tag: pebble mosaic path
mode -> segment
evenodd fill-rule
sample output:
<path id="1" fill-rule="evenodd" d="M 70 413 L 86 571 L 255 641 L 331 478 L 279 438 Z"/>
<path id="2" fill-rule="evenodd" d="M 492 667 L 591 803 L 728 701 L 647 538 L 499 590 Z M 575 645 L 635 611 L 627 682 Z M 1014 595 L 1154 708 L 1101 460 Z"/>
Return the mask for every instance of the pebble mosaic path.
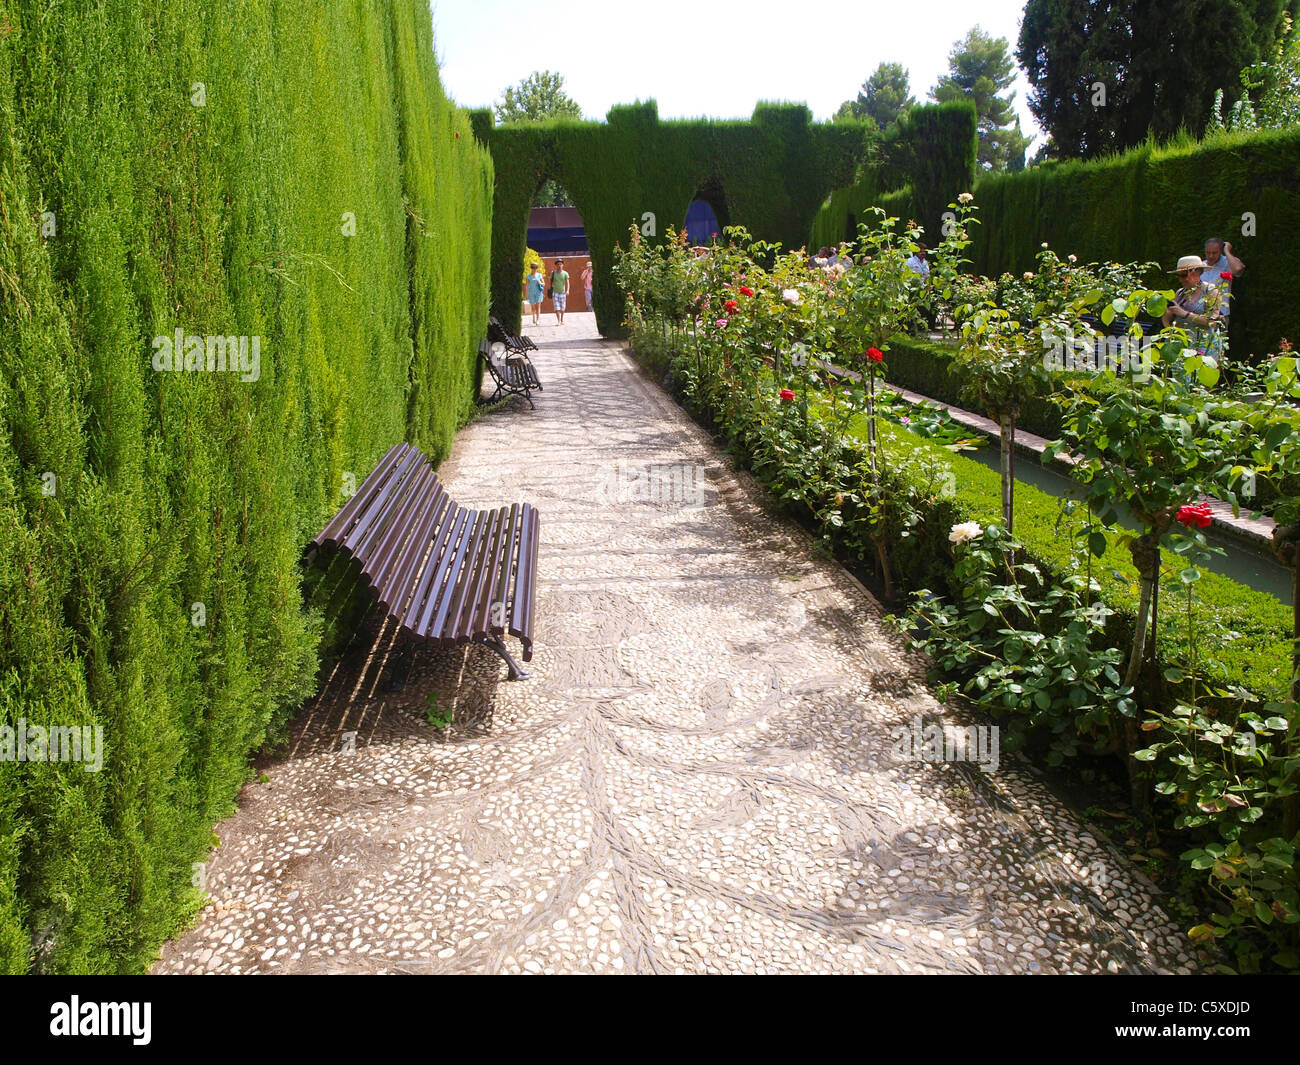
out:
<path id="1" fill-rule="evenodd" d="M 508 682 L 500 659 L 482 647 L 421 651 L 401 693 L 385 691 L 396 635 L 374 614 L 296 721 L 287 754 L 261 767 L 269 782 L 249 784 L 203 872 L 211 902 L 155 963 L 156 973 L 705 972 L 950 973 L 1191 972 L 1197 967 L 1185 939 L 1126 860 L 1101 843 L 1013 757 L 988 772 L 972 762 L 937 763 L 900 758 L 899 730 L 957 721 L 926 689 L 923 663 L 880 626 L 881 606 L 839 565 L 817 558 L 806 533 L 771 513 L 762 494 L 636 365 L 620 344 L 599 340 L 589 314 L 528 330 L 542 349 L 534 358 L 545 387 L 534 412 L 518 399 L 463 429 L 440 473 L 458 502 L 486 507 L 528 498 L 542 511 L 537 646 L 530 681 Z M 430 693 L 456 716 L 442 731 L 423 720 Z"/>

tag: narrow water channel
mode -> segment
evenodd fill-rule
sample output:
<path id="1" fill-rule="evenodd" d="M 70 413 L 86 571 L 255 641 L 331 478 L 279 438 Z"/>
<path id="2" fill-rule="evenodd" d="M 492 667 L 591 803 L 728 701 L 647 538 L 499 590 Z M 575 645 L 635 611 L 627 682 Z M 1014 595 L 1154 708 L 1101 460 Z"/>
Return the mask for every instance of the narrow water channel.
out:
<path id="1" fill-rule="evenodd" d="M 1291 602 L 1291 579 L 1289 571 L 1264 546 L 1256 547 L 1211 526 L 1205 533 L 1210 545 L 1223 548 L 1226 554 L 1215 554 L 1204 568 L 1274 597 L 1288 606 Z M 1015 462 L 1016 481 L 1036 488 L 1057 498 L 1077 497 L 1074 483 L 1065 475 L 1042 464 L 1026 454 L 1017 452 Z M 994 470 L 999 470 L 999 452 L 997 446 L 984 446 L 975 451 L 961 453 Z M 1119 506 L 1120 524 L 1127 529 L 1138 531 L 1139 526 L 1127 509 Z"/>

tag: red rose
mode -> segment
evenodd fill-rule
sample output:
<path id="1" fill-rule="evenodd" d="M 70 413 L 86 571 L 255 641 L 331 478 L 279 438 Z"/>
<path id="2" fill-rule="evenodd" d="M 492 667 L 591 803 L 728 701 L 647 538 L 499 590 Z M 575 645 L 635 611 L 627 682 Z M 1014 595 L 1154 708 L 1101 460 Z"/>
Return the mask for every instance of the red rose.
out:
<path id="1" fill-rule="evenodd" d="M 755 293 L 752 289 L 746 286 L 742 286 L 738 289 L 740 293 L 748 297 L 753 297 Z"/>
<path id="2" fill-rule="evenodd" d="M 878 349 L 874 347 L 867 348 L 866 357 L 872 362 L 879 362 L 883 361 L 883 353 Z"/>
<path id="3" fill-rule="evenodd" d="M 1177 521 L 1190 528 L 1194 525 L 1198 528 L 1206 528 L 1212 523 L 1212 511 L 1207 501 L 1196 504 L 1187 504 L 1180 507 L 1176 516 Z"/>
<path id="4" fill-rule="evenodd" d="M 735 312 L 739 306 L 736 300 L 727 300 L 724 305 L 724 309 L 729 313 Z"/>
<path id="5" fill-rule="evenodd" d="M 1224 272 L 1219 275 L 1222 282 L 1233 282 L 1233 274 L 1226 272 Z"/>
<path id="6" fill-rule="evenodd" d="M 780 399 L 784 402 L 790 402 L 794 400 L 795 396 L 794 392 L 788 388 L 780 390 Z"/>

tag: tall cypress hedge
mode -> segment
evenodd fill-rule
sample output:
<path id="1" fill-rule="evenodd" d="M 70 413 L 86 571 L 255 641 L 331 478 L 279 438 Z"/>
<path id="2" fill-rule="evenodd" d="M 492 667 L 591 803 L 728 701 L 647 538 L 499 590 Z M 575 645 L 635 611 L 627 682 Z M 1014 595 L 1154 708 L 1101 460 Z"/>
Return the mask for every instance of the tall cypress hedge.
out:
<path id="1" fill-rule="evenodd" d="M 878 146 L 873 164 L 861 167 L 854 183 L 834 190 L 817 214 L 812 226 L 811 245 L 834 245 L 841 241 L 856 239 L 858 223 L 864 221 L 871 207 L 880 206 L 892 217 L 917 220 L 931 236 L 929 243 L 936 246 L 942 227 L 942 214 L 958 195 L 974 186 L 978 143 L 977 120 L 973 103 L 963 100 L 936 105 L 920 105 L 909 110 Z"/>
<path id="2" fill-rule="evenodd" d="M 1082 260 L 1157 261 L 1168 271 L 1181 255 L 1202 253 L 1205 238 L 1214 234 L 1231 242 L 1247 268 L 1234 289 L 1232 345 L 1236 358 L 1276 351 L 1279 338 L 1300 336 L 1300 317 L 1293 284 L 1285 279 L 1293 272 L 1296 233 L 1300 232 L 1300 129 L 1221 135 L 1203 142 L 1159 148 L 1149 145 L 1091 163 L 1066 162 L 984 177 L 975 190 L 981 225 L 974 227 L 973 270 L 990 275 L 1032 269 L 1042 241 L 1048 241 L 1059 254 L 1076 253 Z M 1150 280 L 1173 288 L 1173 275 L 1163 273 Z"/>
<path id="3" fill-rule="evenodd" d="M 492 306 L 503 322 L 518 327 L 521 308 L 520 281 L 529 208 L 538 187 L 549 178 L 561 182 L 582 215 L 595 274 L 594 301 L 599 331 L 608 336 L 622 333 L 623 298 L 610 273 L 614 244 L 626 241 L 630 225 L 652 213 L 657 237 L 662 238 L 669 226 L 682 229 L 689 204 L 698 192 L 709 199 L 723 224 L 744 225 L 761 238 L 794 247 L 805 243 L 810 223 L 829 190 L 850 180 L 872 134 L 865 123 L 814 124 L 805 105 L 758 104 L 750 121 L 660 121 L 654 101 L 613 107 L 604 124 L 561 119 L 548 123 L 494 126 L 488 112 L 474 114 L 475 132 L 491 149 L 496 174 L 492 255 Z"/>
<path id="4" fill-rule="evenodd" d="M 198 903 L 191 881 L 247 775 L 249 758 L 314 688 L 321 617 L 304 606 L 299 552 L 339 503 L 349 474 L 358 482 L 392 443 L 409 438 L 440 458 L 473 405 L 474 340 L 485 327 L 492 162 L 438 82 L 428 6 L 419 1 L 323 0 L 308 6 L 232 1 L 74 0 L 55 6 L 0 1 L 0 556 L 0 725 L 101 725 L 104 766 L 0 760 L 0 971 L 137 972 Z M 260 337 L 260 372 L 255 381 L 227 372 L 155 372 L 153 339 L 183 334 Z"/>

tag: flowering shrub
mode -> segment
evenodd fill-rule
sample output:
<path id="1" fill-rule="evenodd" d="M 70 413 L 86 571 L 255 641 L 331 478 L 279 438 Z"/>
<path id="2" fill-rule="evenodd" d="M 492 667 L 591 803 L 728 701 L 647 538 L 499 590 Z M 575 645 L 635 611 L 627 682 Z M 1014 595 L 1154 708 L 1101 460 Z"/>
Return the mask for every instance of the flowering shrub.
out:
<path id="1" fill-rule="evenodd" d="M 958 689 L 976 705 L 1008 724 L 1007 749 L 1016 750 L 1035 732 L 1048 737 L 1048 761 L 1057 765 L 1085 748 L 1098 752 L 1114 748 L 1116 704 L 1131 704 L 1130 691 L 1120 685 L 1121 652 L 1107 645 L 1103 628 L 1106 612 L 1096 609 L 1096 583 L 1076 576 L 1057 585 L 1044 582 L 1042 573 L 1033 564 L 1008 562 L 1021 546 L 995 525 L 983 530 L 975 521 L 954 525 L 949 535 L 955 554 L 949 601 L 923 589 L 905 614 L 892 620 L 913 646 L 927 651 L 951 680 L 937 691 L 945 699 Z"/>
<path id="2" fill-rule="evenodd" d="M 886 374 L 892 339 L 916 321 L 925 283 L 906 266 L 920 231 L 881 217 L 863 227 L 846 272 L 814 266 L 802 252 L 787 252 L 729 228 L 725 240 L 697 257 L 676 236 L 651 248 L 634 230 L 614 269 L 628 293 L 629 324 L 637 354 L 662 368 L 673 387 L 781 500 L 797 510 L 840 552 L 874 565 L 888 599 L 896 580 L 895 558 L 942 576 L 896 622 L 916 645 L 928 649 L 948 678 L 939 694 L 960 693 L 1006 723 L 1015 746 L 1039 739 L 1053 764 L 1084 754 L 1127 756 L 1134 808 L 1143 816 L 1164 816 L 1194 843 L 1185 861 L 1199 875 L 1205 855 L 1234 855 L 1225 867 L 1253 870 L 1250 890 L 1226 898 L 1207 925 L 1245 969 L 1258 962 L 1263 943 L 1271 943 L 1268 965 L 1286 965 L 1286 939 L 1261 917 L 1260 901 L 1279 926 L 1287 923 L 1295 873 L 1284 848 L 1298 842 L 1285 828 L 1297 763 L 1295 727 L 1277 728 L 1276 720 L 1295 721 L 1293 708 L 1261 713 L 1271 745 L 1259 772 L 1280 783 L 1273 793 L 1205 790 L 1224 773 L 1221 747 L 1209 750 L 1180 722 L 1226 722 L 1220 696 L 1187 691 L 1178 668 L 1153 677 L 1144 668 L 1162 554 L 1182 557 L 1189 613 L 1198 570 L 1190 563 L 1211 516 L 1203 497 L 1227 498 L 1248 465 L 1264 477 L 1268 461 L 1284 467 L 1294 428 L 1259 430 L 1266 438 L 1246 448 L 1253 408 L 1217 401 L 1206 392 L 1218 376 L 1176 329 L 1156 338 L 1152 381 L 1083 391 L 1063 391 L 1064 379 L 1041 373 L 1048 335 L 1069 328 L 1086 338 L 1095 326 L 1163 314 L 1167 293 L 1126 286 L 1142 267 L 1082 266 L 1045 253 L 1013 310 L 988 297 L 988 281 L 959 281 L 955 270 L 972 208 L 958 200 L 963 226 L 933 254 L 932 276 L 949 277 L 948 294 L 979 293 L 961 313 L 965 351 L 960 359 L 984 409 L 1012 412 L 1037 390 L 1055 393 L 1064 410 L 1062 438 L 1049 452 L 1071 452 L 1082 501 L 1085 576 L 1048 570 L 1030 559 L 1004 523 L 964 521 L 947 500 L 953 474 L 930 454 L 903 443 L 905 418 L 923 431 L 930 417 L 920 408 L 903 415 L 877 391 Z M 1118 640 L 1091 573 L 1091 559 L 1117 538 L 1127 546 L 1137 573 L 1137 615 Z M 1150 810 L 1149 796 L 1177 798 L 1190 791 L 1219 812 L 1259 809 L 1250 834 L 1230 839 L 1205 810 Z M 1136 534 L 1117 526 L 1121 502 L 1139 522 Z M 1300 543 L 1300 498 L 1292 514 Z M 829 362 L 853 372 L 832 375 Z"/>

